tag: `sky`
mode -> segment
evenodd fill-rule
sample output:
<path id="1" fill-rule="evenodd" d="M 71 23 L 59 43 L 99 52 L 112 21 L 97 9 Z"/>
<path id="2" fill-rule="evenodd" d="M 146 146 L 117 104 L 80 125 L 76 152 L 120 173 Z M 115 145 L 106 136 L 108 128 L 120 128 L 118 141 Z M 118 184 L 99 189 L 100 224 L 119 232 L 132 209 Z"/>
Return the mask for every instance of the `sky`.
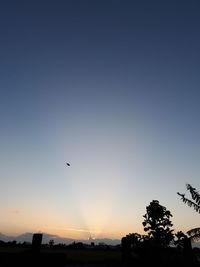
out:
<path id="1" fill-rule="evenodd" d="M 93 0 L 33 0 L 3 0 L 0 4 L 0 172 L 0 232 L 9 235 L 15 235 L 27 232 L 42 232 L 72 238 L 85 239 L 89 237 L 121 239 L 126 234 L 136 232 L 143 234 L 143 216 L 146 212 L 146 208 L 152 200 L 157 200 L 171 212 L 174 231 L 186 231 L 200 225 L 200 216 L 180 200 L 177 192 L 184 193 L 190 197 L 186 190 L 186 182 L 199 189 L 200 159 L 200 88 L 200 50 L 200 2 L 196 0 L 185 1 L 167 0 L 158 1 Z M 72 165 L 67 167 L 66 161 Z"/>

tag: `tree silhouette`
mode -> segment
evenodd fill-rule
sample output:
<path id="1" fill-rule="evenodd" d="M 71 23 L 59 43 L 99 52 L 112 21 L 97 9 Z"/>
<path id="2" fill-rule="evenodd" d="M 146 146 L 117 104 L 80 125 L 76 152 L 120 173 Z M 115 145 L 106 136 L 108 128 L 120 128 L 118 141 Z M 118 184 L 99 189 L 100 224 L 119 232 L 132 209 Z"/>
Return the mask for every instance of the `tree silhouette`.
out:
<path id="1" fill-rule="evenodd" d="M 54 246 L 54 240 L 52 238 L 49 242 L 50 249 L 51 248 Z"/>
<path id="2" fill-rule="evenodd" d="M 185 235 L 182 231 L 178 231 L 175 235 L 176 239 L 177 238 L 174 242 L 174 243 L 177 247 L 178 248 L 183 248 L 184 246 L 184 241 L 187 237 L 188 239 L 187 235 Z"/>
<path id="3" fill-rule="evenodd" d="M 146 232 L 148 232 L 148 235 L 151 240 L 153 240 L 156 245 L 167 247 L 169 244 L 173 239 L 174 235 L 172 234 L 173 230 L 170 229 L 173 225 L 170 220 L 170 217 L 172 217 L 172 215 L 164 206 L 160 205 L 158 200 L 153 200 L 146 208 L 147 213 L 143 216 L 145 219 L 143 223 L 145 233 Z"/>
<path id="4" fill-rule="evenodd" d="M 142 240 L 143 236 L 137 233 L 128 233 L 130 234 L 126 235 L 126 238 L 132 247 L 136 247 Z"/>
<path id="5" fill-rule="evenodd" d="M 185 194 L 182 194 L 178 192 L 177 193 L 180 197 L 181 195 L 181 200 L 185 203 L 190 207 L 193 207 L 196 212 L 200 213 L 200 195 L 198 191 L 193 187 L 189 184 L 186 184 L 186 187 L 189 192 L 190 192 L 192 200 L 189 199 L 185 197 Z M 190 230 L 186 233 L 189 235 L 191 240 L 198 240 L 200 237 L 200 228 L 195 228 Z"/>

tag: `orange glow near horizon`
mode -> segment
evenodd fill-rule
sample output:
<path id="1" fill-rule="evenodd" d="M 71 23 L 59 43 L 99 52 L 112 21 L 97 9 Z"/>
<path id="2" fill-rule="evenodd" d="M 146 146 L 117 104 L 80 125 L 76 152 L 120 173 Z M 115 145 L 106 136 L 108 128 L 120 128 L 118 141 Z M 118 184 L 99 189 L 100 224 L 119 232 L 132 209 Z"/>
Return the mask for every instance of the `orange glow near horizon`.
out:
<path id="1" fill-rule="evenodd" d="M 112 219 L 112 212 L 106 219 L 106 216 L 100 220 L 99 219 L 103 213 L 97 213 L 98 216 L 94 216 L 95 218 L 91 220 L 87 220 L 82 224 L 74 224 L 73 220 L 67 224 L 68 223 L 62 223 L 52 218 L 46 214 L 42 217 L 36 219 L 34 216 L 27 218 L 27 214 L 15 212 L 11 214 L 9 210 L 8 214 L 7 219 L 2 220 L 1 225 L 1 233 L 8 235 L 19 235 L 26 232 L 40 232 L 60 236 L 58 237 L 77 239 L 86 240 L 90 237 L 95 238 L 103 238 L 120 239 L 127 234 L 134 232 L 144 234 L 143 229 L 141 222 L 129 222 L 119 219 L 117 222 L 113 216 L 114 223 L 111 222 L 110 216 Z M 171 219 L 174 224 L 173 228 L 175 232 L 181 230 L 185 232 L 192 228 L 198 227 L 198 218 L 195 214 L 192 215 L 184 221 L 184 225 L 178 218 Z M 196 223 L 191 224 L 191 219 L 193 219 Z"/>

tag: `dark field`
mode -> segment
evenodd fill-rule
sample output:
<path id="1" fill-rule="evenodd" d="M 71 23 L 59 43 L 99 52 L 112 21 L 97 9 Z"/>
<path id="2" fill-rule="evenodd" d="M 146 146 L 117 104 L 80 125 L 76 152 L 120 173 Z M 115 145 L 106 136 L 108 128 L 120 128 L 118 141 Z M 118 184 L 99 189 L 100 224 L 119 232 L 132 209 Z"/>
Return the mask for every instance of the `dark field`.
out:
<path id="1" fill-rule="evenodd" d="M 183 267 L 190 266 L 200 267 L 200 249 L 194 249 L 191 255 L 184 254 L 175 248 L 162 249 L 149 247 L 144 250 L 133 249 L 130 254 L 123 254 L 123 251 L 121 247 L 111 248 L 110 247 L 104 248 L 71 248 L 66 247 L 64 248 L 55 248 L 57 247 L 50 248 L 44 247 L 38 252 L 33 250 L 29 247 L 3 247 L 0 247 L 0 267 L 12 267 L 16 266 L 29 267 L 45 266 L 52 267 L 63 267 L 82 266 L 87 267 L 91 266 L 98 267 L 117 267 L 121 266 L 125 267 L 158 266 L 166 267 L 171 266 L 179 266 Z"/>
<path id="2" fill-rule="evenodd" d="M 24 248 L 14 248 L 2 247 L 0 250 L 0 266 L 14 266 L 17 264 L 20 266 L 65 266 L 69 265 L 90 264 L 107 264 L 110 266 L 121 266 L 121 250 L 101 249 L 102 250 L 96 249 L 50 249 L 44 248 L 46 249 L 41 249 L 41 253 L 37 254 L 32 253 L 30 249 Z"/>

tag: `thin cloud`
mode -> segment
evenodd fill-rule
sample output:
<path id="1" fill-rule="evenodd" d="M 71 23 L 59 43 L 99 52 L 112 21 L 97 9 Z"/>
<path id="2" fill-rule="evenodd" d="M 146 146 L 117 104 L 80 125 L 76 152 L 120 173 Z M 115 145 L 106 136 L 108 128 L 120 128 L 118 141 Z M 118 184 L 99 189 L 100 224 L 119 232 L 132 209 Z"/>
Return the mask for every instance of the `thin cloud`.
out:
<path id="1" fill-rule="evenodd" d="M 23 212 L 20 210 L 10 210 L 9 213 L 14 214 L 19 214 Z"/>
<path id="2" fill-rule="evenodd" d="M 71 228 L 67 228 L 64 230 L 68 231 L 72 231 L 81 232 L 86 232 L 88 233 L 91 232 L 85 229 Z"/>
<path id="3" fill-rule="evenodd" d="M 91 233 L 95 233 L 98 231 L 90 231 L 86 229 L 76 228 L 53 228 L 55 227 L 51 228 L 53 227 L 48 227 L 48 229 L 60 230 L 65 231 L 69 231 L 80 232 L 89 233 L 93 232 Z"/>

